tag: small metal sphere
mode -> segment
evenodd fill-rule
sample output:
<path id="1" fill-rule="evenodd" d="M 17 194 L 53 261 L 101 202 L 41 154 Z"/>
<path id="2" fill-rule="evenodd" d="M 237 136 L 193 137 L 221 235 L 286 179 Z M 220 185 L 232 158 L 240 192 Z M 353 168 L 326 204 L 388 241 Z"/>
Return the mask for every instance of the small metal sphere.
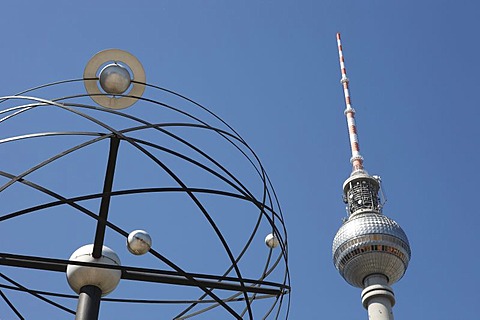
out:
<path id="1" fill-rule="evenodd" d="M 129 87 L 131 83 L 131 78 L 130 74 L 126 68 L 118 64 L 115 63 L 106 65 L 100 72 L 99 80 L 101 88 L 107 93 L 114 95 L 119 94 L 123 94 Z"/>
<path id="2" fill-rule="evenodd" d="M 277 247 L 279 245 L 279 241 L 277 237 L 273 234 L 271 233 L 267 235 L 265 239 L 265 243 L 267 246 L 268 247 L 272 249 Z"/>
<path id="3" fill-rule="evenodd" d="M 100 288 L 102 292 L 103 297 L 114 290 L 118 284 L 121 278 L 121 270 L 92 267 L 68 264 L 66 274 L 68 283 L 72 289 L 74 291 L 79 294 L 81 288 L 87 285 L 92 285 Z M 93 248 L 93 244 L 89 244 L 81 247 L 74 252 L 69 259 L 71 261 L 95 263 L 120 266 L 120 260 L 117 254 L 109 248 L 105 246 L 102 247 L 102 254 L 100 258 L 96 259 L 92 256 Z"/>
<path id="4" fill-rule="evenodd" d="M 135 255 L 142 255 L 146 253 L 150 250 L 152 244 L 152 240 L 150 236 L 146 231 L 142 230 L 134 230 L 128 235 L 127 242 L 127 247 L 130 252 Z"/>
<path id="5" fill-rule="evenodd" d="M 362 213 L 351 216 L 339 229 L 334 239 L 332 248 L 333 260 L 335 266 L 345 280 L 352 285 L 360 288 L 364 287 L 364 281 L 369 275 L 376 274 L 381 274 L 387 277 L 389 286 L 398 281 L 404 274 L 408 266 L 411 254 L 409 243 L 406 235 L 398 223 L 382 214 L 381 213 Z"/>

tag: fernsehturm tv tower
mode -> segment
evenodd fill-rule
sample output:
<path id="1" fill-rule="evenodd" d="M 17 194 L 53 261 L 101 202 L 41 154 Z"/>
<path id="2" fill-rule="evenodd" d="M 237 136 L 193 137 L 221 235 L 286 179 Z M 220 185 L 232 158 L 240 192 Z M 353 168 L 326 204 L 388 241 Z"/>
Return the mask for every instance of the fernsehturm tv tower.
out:
<path id="1" fill-rule="evenodd" d="M 344 279 L 353 286 L 363 289 L 361 296 L 363 306 L 367 309 L 370 320 L 393 320 L 392 308 L 395 303 L 393 289 L 389 286 L 401 279 L 407 269 L 411 254 L 409 243 L 406 235 L 398 223 L 383 214 L 379 193 L 381 185 L 380 176 L 369 176 L 363 165 L 363 158 L 360 153 L 359 143 L 355 121 L 355 111 L 352 106 L 349 90 L 349 82 L 346 72 L 340 36 L 337 32 L 337 40 L 343 87 L 346 105 L 345 114 L 347 120 L 351 151 L 352 172 L 343 185 L 343 198 L 347 206 L 348 217 L 338 231 L 333 242 L 332 253 L 335 266 Z"/>

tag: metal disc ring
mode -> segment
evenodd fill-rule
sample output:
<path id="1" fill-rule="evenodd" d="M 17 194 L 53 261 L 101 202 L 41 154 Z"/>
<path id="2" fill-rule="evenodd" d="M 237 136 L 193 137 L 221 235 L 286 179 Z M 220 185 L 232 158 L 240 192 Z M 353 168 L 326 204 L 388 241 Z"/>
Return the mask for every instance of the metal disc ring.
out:
<path id="1" fill-rule="evenodd" d="M 84 84 L 87 92 L 94 101 L 101 106 L 112 109 L 123 109 L 133 105 L 144 92 L 146 79 L 144 68 L 136 57 L 125 51 L 117 49 L 109 49 L 98 52 L 90 59 L 85 68 L 83 77 L 84 79 Z M 132 87 L 127 96 L 116 97 L 112 97 L 100 91 L 98 84 L 98 78 L 97 73 L 102 65 L 111 61 L 118 62 L 122 62 L 129 67 L 133 74 Z"/>

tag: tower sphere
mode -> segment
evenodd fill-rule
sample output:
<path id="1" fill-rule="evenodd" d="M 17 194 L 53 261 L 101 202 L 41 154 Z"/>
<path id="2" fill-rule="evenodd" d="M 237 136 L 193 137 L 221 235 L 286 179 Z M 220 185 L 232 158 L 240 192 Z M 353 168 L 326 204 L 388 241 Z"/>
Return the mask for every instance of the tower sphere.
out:
<path id="1" fill-rule="evenodd" d="M 361 214 L 351 216 L 339 229 L 334 239 L 332 250 L 334 265 L 347 282 L 354 286 L 364 288 L 364 279 L 368 276 L 374 274 L 381 274 L 387 276 L 389 285 L 398 281 L 404 274 L 408 266 L 411 253 L 409 243 L 405 233 L 399 225 L 393 220 L 382 214 L 373 212 Z"/>
<path id="2" fill-rule="evenodd" d="M 117 269 L 98 268 L 94 267 L 84 266 L 69 264 L 66 271 L 67 280 L 72 290 L 79 294 L 81 288 L 88 285 L 92 285 L 100 288 L 102 292 L 103 297 L 114 290 L 118 284 L 121 278 L 121 270 Z M 105 246 L 102 247 L 102 253 L 100 258 L 96 259 L 92 256 L 93 248 L 93 244 L 89 244 L 81 247 L 74 252 L 69 259 L 70 261 L 94 263 L 120 266 L 120 260 L 117 254 L 111 249 Z"/>
<path id="3" fill-rule="evenodd" d="M 142 230 L 134 230 L 128 235 L 127 242 L 127 247 L 129 251 L 130 252 L 135 255 L 142 255 L 146 253 L 150 250 L 152 244 L 152 240 L 150 236 L 146 231 Z"/>
<path id="4" fill-rule="evenodd" d="M 116 63 L 112 63 L 105 66 L 100 72 L 99 79 L 100 85 L 105 92 L 112 95 L 119 94 L 123 94 L 129 87 L 131 83 L 131 79 L 130 74 L 126 68 Z"/>

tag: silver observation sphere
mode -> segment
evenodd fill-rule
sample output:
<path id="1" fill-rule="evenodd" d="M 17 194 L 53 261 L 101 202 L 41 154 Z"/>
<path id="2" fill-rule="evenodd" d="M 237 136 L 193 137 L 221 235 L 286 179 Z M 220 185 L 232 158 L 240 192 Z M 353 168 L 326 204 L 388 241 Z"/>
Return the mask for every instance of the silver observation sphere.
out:
<path id="1" fill-rule="evenodd" d="M 404 274 L 408 266 L 411 254 L 409 243 L 406 234 L 396 222 L 381 213 L 365 213 L 351 216 L 339 229 L 334 239 L 332 248 L 333 260 L 335 266 L 345 280 L 352 285 L 360 288 L 364 287 L 364 279 L 368 276 L 374 274 L 381 274 L 387 276 L 389 285 L 398 281 Z"/>
<path id="2" fill-rule="evenodd" d="M 99 81 L 100 85 L 105 92 L 109 94 L 115 95 L 122 94 L 130 87 L 131 81 L 130 74 L 126 68 L 116 63 L 111 63 L 113 64 L 109 64 L 102 69 L 99 76 Z"/>

